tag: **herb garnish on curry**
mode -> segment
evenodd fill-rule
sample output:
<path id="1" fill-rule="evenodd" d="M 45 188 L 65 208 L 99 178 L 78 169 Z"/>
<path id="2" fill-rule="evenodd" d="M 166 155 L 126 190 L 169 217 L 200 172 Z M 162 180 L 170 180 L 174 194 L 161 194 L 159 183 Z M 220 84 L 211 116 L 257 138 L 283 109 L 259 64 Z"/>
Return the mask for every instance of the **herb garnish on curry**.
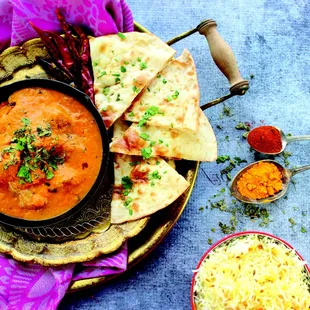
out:
<path id="1" fill-rule="evenodd" d="M 7 102 L 3 102 L 0 106 L 0 197 L 1 201 L 0 212 L 12 216 L 25 219 L 39 220 L 53 217 L 61 214 L 75 205 L 85 196 L 95 182 L 100 169 L 102 157 L 102 144 L 99 130 L 93 116 L 83 105 L 73 98 L 57 91 L 36 87 L 18 90 L 10 96 Z"/>

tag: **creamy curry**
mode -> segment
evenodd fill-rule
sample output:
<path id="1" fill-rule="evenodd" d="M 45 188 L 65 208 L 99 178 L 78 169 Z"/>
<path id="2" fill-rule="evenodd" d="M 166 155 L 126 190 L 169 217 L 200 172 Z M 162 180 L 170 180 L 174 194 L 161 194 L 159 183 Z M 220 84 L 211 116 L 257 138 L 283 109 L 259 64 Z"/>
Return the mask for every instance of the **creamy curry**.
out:
<path id="1" fill-rule="evenodd" d="M 36 87 L 18 90 L 10 96 L 7 102 L 0 103 L 0 212 L 18 218 L 33 220 L 40 220 L 50 218 L 61 214 L 76 205 L 87 193 L 95 182 L 100 169 L 103 153 L 103 148 L 99 129 L 93 116 L 83 105 L 73 98 L 58 91 Z"/>

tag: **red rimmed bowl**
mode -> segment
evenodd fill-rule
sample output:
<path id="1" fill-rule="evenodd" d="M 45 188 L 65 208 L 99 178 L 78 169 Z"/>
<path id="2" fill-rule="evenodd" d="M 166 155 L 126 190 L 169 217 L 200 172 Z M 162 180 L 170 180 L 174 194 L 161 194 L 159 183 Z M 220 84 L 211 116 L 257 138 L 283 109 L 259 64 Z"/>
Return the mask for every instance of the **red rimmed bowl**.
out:
<path id="1" fill-rule="evenodd" d="M 196 268 L 192 279 L 190 297 L 192 310 L 196 310 L 195 297 L 195 288 L 196 278 L 200 268 L 202 264 L 213 251 L 218 247 L 227 245 L 234 240 L 238 238 L 242 238 L 247 236 L 256 235 L 264 237 L 268 237 L 274 240 L 277 244 L 277 242 L 283 245 L 289 249 L 294 251 L 297 257 L 304 263 L 305 271 L 307 273 L 309 281 L 308 286 L 308 291 L 310 288 L 310 269 L 301 255 L 295 250 L 293 246 L 292 246 L 284 240 L 278 237 L 268 233 L 256 231 L 248 231 L 246 232 L 241 232 L 229 235 L 220 240 L 210 247 L 200 260 Z"/>

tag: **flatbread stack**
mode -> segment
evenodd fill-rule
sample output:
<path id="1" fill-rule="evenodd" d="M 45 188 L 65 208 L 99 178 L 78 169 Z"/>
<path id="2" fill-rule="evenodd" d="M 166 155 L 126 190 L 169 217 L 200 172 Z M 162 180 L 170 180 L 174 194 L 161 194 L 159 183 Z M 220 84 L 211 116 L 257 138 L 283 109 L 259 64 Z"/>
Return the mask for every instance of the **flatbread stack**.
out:
<path id="1" fill-rule="evenodd" d="M 172 160 L 181 159 L 200 161 L 214 161 L 217 157 L 217 148 L 216 139 L 209 121 L 199 107 L 200 95 L 195 65 L 190 53 L 186 50 L 176 59 L 172 59 L 176 52 L 152 34 L 132 33 L 113 35 L 90 39 L 91 55 L 93 64 L 96 105 L 102 115 L 107 128 L 114 123 L 113 139 L 109 149 L 115 153 L 114 165 L 115 177 L 115 184 L 112 202 L 111 223 L 121 223 L 145 217 L 169 205 L 185 192 L 190 184 L 173 168 Z"/>

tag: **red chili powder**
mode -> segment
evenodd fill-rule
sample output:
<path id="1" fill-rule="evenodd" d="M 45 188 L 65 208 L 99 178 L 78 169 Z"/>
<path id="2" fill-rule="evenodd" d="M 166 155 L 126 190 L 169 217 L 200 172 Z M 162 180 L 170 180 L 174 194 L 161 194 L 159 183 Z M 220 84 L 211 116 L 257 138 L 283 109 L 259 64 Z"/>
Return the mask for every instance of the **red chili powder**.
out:
<path id="1" fill-rule="evenodd" d="M 257 151 L 264 153 L 277 153 L 281 151 L 282 147 L 281 135 L 278 129 L 272 126 L 261 126 L 252 130 L 249 134 L 247 138 L 247 140 L 251 147 L 255 149 Z"/>

